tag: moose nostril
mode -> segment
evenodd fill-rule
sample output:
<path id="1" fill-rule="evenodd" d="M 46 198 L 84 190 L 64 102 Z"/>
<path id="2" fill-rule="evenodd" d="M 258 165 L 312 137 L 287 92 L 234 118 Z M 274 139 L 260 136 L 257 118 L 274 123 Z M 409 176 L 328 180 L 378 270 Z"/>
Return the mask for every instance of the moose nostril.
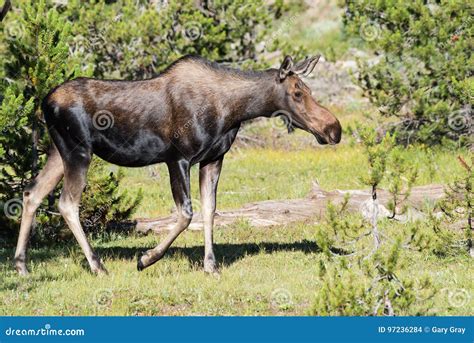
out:
<path id="1" fill-rule="evenodd" d="M 331 139 L 334 143 L 339 143 L 341 140 L 341 130 L 333 130 L 330 135 Z"/>
<path id="2" fill-rule="evenodd" d="M 336 125 L 331 126 L 327 132 L 327 133 L 332 143 L 336 144 L 340 142 L 341 140 L 341 134 L 342 130 L 340 125 L 339 123 Z"/>

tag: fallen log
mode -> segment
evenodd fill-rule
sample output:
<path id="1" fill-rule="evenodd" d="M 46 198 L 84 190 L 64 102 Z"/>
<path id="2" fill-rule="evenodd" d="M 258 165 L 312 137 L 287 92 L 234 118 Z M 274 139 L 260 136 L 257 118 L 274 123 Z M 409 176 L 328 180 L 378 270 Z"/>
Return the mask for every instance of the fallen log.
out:
<path id="1" fill-rule="evenodd" d="M 342 202 L 346 194 L 350 195 L 348 206 L 348 211 L 359 212 L 365 215 L 370 212 L 371 194 L 370 190 L 344 190 L 324 191 L 316 183 L 307 198 L 287 200 L 271 200 L 246 204 L 241 209 L 220 211 L 215 214 L 215 226 L 224 227 L 229 226 L 240 220 L 246 221 L 253 227 L 267 227 L 298 222 L 316 222 L 324 216 L 326 210 L 327 202 L 331 201 L 336 204 Z M 411 194 L 407 201 L 409 209 L 406 214 L 394 217 L 400 221 L 407 221 L 419 219 L 425 216 L 421 211 L 426 201 L 431 202 L 437 201 L 445 195 L 443 185 L 428 185 L 426 186 L 413 187 Z M 175 214 L 166 217 L 151 219 L 140 218 L 136 220 L 136 231 L 143 233 L 153 232 L 157 233 L 170 230 L 177 220 Z M 380 204 L 379 212 L 381 215 L 388 214 L 386 207 L 389 199 L 389 193 L 384 190 L 378 190 L 378 197 Z M 201 230 L 203 222 L 200 213 L 196 213 L 188 229 L 193 230 Z"/>

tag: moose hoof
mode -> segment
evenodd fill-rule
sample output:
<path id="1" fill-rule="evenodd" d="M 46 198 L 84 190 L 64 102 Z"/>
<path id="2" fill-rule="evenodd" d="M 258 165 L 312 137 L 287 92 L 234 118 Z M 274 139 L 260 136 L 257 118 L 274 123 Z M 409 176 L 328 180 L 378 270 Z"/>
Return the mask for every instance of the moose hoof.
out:
<path id="1" fill-rule="evenodd" d="M 141 271 L 146 268 L 153 263 L 151 260 L 150 255 L 149 257 L 148 252 L 145 252 L 138 256 L 137 263 L 137 270 L 140 271 Z"/>
<path id="2" fill-rule="evenodd" d="M 204 262 L 204 271 L 209 274 L 217 274 L 218 272 L 218 271 L 215 260 L 213 259 L 206 259 Z"/>
<path id="3" fill-rule="evenodd" d="M 109 274 L 106 268 L 102 265 L 98 268 L 96 268 L 92 269 L 92 272 L 98 276 L 107 276 Z"/>
<path id="4" fill-rule="evenodd" d="M 28 270 L 26 266 L 26 264 L 22 263 L 16 263 L 15 266 L 16 271 L 17 271 L 20 276 L 27 276 L 29 274 Z"/>
<path id="5" fill-rule="evenodd" d="M 141 271 L 146 268 L 153 264 L 159 260 L 163 257 L 165 252 L 156 252 L 158 251 L 152 249 L 145 252 L 138 256 L 137 263 L 137 271 Z"/>
<path id="6" fill-rule="evenodd" d="M 104 276 L 108 275 L 108 271 L 100 260 L 96 260 L 91 266 L 91 272 L 99 276 Z"/>
<path id="7" fill-rule="evenodd" d="M 142 262 L 141 260 L 141 256 L 138 256 L 137 261 L 137 269 L 138 271 L 142 271 L 145 267 Z"/>

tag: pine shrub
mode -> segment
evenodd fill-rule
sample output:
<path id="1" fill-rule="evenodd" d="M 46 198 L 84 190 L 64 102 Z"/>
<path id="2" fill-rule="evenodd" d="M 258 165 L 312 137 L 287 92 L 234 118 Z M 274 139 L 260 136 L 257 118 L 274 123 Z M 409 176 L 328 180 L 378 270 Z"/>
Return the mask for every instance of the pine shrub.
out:
<path id="1" fill-rule="evenodd" d="M 6 243 L 14 241 L 21 216 L 22 191 L 44 164 L 50 142 L 40 108 L 41 101 L 51 89 L 66 80 L 79 76 L 90 76 L 92 69 L 83 69 L 78 61 L 78 56 L 70 56 L 69 45 L 73 38 L 72 26 L 56 8 L 48 7 L 45 0 L 36 2 L 26 2 L 21 4 L 21 8 L 10 12 L 3 27 L 2 38 L 4 39 L 2 68 L 5 78 L 0 86 L 3 96 L 0 111 L 0 125 L 2 132 L 0 139 L 0 201 L 3 211 L 0 221 L 1 228 L 0 239 Z M 136 207 L 140 198 L 130 199 L 118 194 L 120 176 L 97 173 L 98 167 L 91 169 L 89 175 L 95 187 L 105 191 L 104 196 L 93 190 L 86 190 L 82 203 L 83 221 L 92 220 L 86 216 L 96 213 L 99 207 L 103 212 L 99 221 L 94 222 L 94 230 L 98 231 L 98 225 L 104 229 L 105 219 L 113 219 L 120 220 L 128 218 Z M 44 241 L 53 241 L 60 238 L 59 234 L 62 224 L 54 210 L 58 195 L 57 190 L 43 202 L 38 212 L 35 231 L 32 237 Z M 107 196 L 109 201 L 107 206 L 99 200 Z M 95 161 L 94 165 L 105 165 L 102 161 Z"/>
<path id="2" fill-rule="evenodd" d="M 412 1 L 394 0 L 381 1 L 375 0 L 363 0 L 359 1 L 345 0 L 344 26 L 348 32 L 364 39 L 377 57 L 375 61 L 359 61 L 360 70 L 357 75 L 357 79 L 365 94 L 384 117 L 395 118 L 385 129 L 396 132 L 398 141 L 404 144 L 422 142 L 430 145 L 444 143 L 450 145 L 454 142 L 458 145 L 471 145 L 473 141 L 472 109 L 471 105 L 474 92 L 474 80 L 472 72 L 473 58 L 473 26 L 472 6 L 469 2 L 458 0 L 451 1 L 447 0 Z"/>

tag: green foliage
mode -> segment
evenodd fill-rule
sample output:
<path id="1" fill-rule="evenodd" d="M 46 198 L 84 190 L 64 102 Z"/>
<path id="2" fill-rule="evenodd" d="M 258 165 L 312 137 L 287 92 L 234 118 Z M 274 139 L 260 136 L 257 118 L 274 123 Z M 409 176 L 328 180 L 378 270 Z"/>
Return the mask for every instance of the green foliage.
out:
<path id="1" fill-rule="evenodd" d="M 2 63 L 2 71 L 6 76 L 0 87 L 4 92 L 3 100 L 0 109 L 0 122 L 2 133 L 0 140 L 0 199 L 5 214 L 8 210 L 5 205 L 10 201 L 20 204 L 22 191 L 26 185 L 34 176 L 45 162 L 47 149 L 50 143 L 44 125 L 40 108 L 41 101 L 51 89 L 66 80 L 78 76 L 89 76 L 91 71 L 82 68 L 78 61 L 79 56 L 69 56 L 69 44 L 73 37 L 72 26 L 56 8 L 49 8 L 44 0 L 34 3 L 24 2 L 19 11 L 13 11 L 8 14 L 2 35 L 5 40 L 5 58 Z M 106 216 L 120 220 L 130 215 L 140 197 L 132 201 L 130 207 L 125 206 L 125 198 L 116 195 L 119 177 L 95 175 L 93 169 L 92 174 L 96 183 L 104 187 L 108 192 L 110 204 L 102 207 Z M 42 206 L 37 217 L 38 226 L 35 237 L 51 241 L 58 237 L 60 225 L 58 219 L 51 215 L 51 206 L 54 201 L 54 196 L 48 199 L 48 206 Z M 13 215 L 2 216 L 0 220 L 3 230 L 2 236 L 12 239 L 16 236 L 11 231 L 18 228 L 19 212 Z M 100 203 L 95 195 L 87 192 L 82 205 L 86 213 L 92 213 Z"/>
<path id="2" fill-rule="evenodd" d="M 413 162 L 409 161 L 403 153 L 401 147 L 395 147 L 391 152 L 388 158 L 387 178 L 388 180 L 388 192 L 392 195 L 387 205 L 388 209 L 392 212 L 391 218 L 394 218 L 398 214 L 406 213 L 407 207 L 404 203 L 408 198 L 410 196 L 411 190 L 418 176 L 418 167 Z"/>
<path id="3" fill-rule="evenodd" d="M 119 193 L 119 186 L 120 182 L 123 178 L 123 171 L 119 168 L 117 173 L 109 171 L 105 163 L 98 159 L 93 159 L 89 172 L 90 176 L 88 182 L 82 201 L 86 205 L 81 208 L 80 216 L 86 232 L 93 233 L 98 233 L 112 226 L 109 224 L 118 224 L 129 219 L 136 209 L 143 197 L 141 189 L 139 190 L 137 195 L 133 197 L 129 196 L 126 191 Z"/>
<path id="4" fill-rule="evenodd" d="M 315 296 L 310 312 L 311 315 L 375 316 L 384 315 L 417 315 L 429 313 L 436 289 L 427 275 L 419 278 L 400 278 L 396 275 L 407 267 L 407 256 L 401 256 L 402 252 L 401 240 L 397 239 L 393 245 L 383 246 L 376 254 L 368 256 L 361 255 L 354 257 L 339 257 L 332 264 L 321 262 L 319 272 L 322 284 Z"/>
<path id="5" fill-rule="evenodd" d="M 370 127 L 358 125 L 357 123 L 356 130 L 349 129 L 358 136 L 368 162 L 369 169 L 367 175 L 361 176 L 361 181 L 372 188 L 372 195 L 375 201 L 377 194 L 377 188 L 384 179 L 387 185 L 387 189 L 391 196 L 387 206 L 392 213 L 390 218 L 394 218 L 398 214 L 403 214 L 406 210 L 406 206 L 404 203 L 408 198 L 412 188 L 418 176 L 418 165 L 407 159 L 404 149 L 396 145 L 396 135 L 388 133 L 382 138 L 379 137 L 377 131 Z"/>
<path id="6" fill-rule="evenodd" d="M 21 11 L 13 11 L 8 14 L 3 33 L 6 49 L 2 65 L 6 76 L 0 87 L 4 92 L 4 97 L 0 110 L 2 137 L 0 141 L 0 164 L 1 168 L 0 181 L 0 199 L 3 204 L 12 199 L 20 199 L 22 190 L 44 161 L 44 153 L 49 143 L 40 118 L 41 114 L 39 109 L 41 100 L 53 86 L 75 75 L 75 68 L 70 66 L 67 59 L 68 51 L 67 41 L 71 34 L 71 25 L 61 20 L 59 13 L 54 9 L 47 10 L 44 0 L 34 3 L 26 3 Z M 7 228 L 13 226 L 18 218 L 1 216 L 2 226 Z"/>
<path id="7" fill-rule="evenodd" d="M 436 292 L 429 278 L 400 278 L 399 274 L 406 269 L 410 258 L 402 251 L 411 244 L 420 251 L 424 249 L 436 253 L 442 250 L 440 244 L 430 245 L 433 241 L 447 243 L 451 237 L 431 234 L 426 234 L 427 230 L 425 225 L 422 233 L 418 226 L 389 235 L 379 230 L 377 188 L 386 178 L 388 185 L 388 190 L 391 195 L 388 206 L 392 212 L 391 218 L 403 211 L 399 206 L 406 200 L 417 177 L 418 168 L 405 159 L 402 150 L 395 145 L 395 136 L 388 133 L 380 139 L 375 130 L 358 125 L 356 131 L 352 130 L 359 138 L 367 159 L 368 169 L 367 175 L 362 176 L 361 181 L 372 187 L 372 211 L 370 223 L 359 215 L 349 215 L 347 209 L 349 200 L 347 196 L 339 207 L 328 202 L 326 218 L 323 225 L 316 230 L 316 242 L 329 260 L 338 259 L 341 263 L 331 269 L 320 265 L 320 274 L 322 278 L 322 289 L 317 293 L 310 314 L 317 315 L 416 315 L 428 312 L 430 301 Z M 375 243 L 372 247 L 368 238 L 372 234 Z"/>
<path id="8" fill-rule="evenodd" d="M 261 0 L 251 2 L 243 0 L 232 1 L 228 0 L 218 0 L 211 3 L 203 2 L 198 5 L 192 0 L 148 3 L 131 0 L 122 0 L 111 3 L 100 1 L 86 4 L 79 0 L 71 0 L 63 10 L 66 17 L 74 23 L 74 39 L 71 43 L 71 50 L 74 55 L 84 56 L 81 65 L 94 67 L 94 76 L 133 79 L 150 78 L 181 56 L 188 54 L 198 54 L 215 61 L 238 65 L 244 68 L 261 66 L 265 64 L 261 59 L 262 54 L 275 46 L 266 47 L 264 37 L 269 31 L 273 19 L 289 10 L 280 0 L 271 5 Z"/>
<path id="9" fill-rule="evenodd" d="M 399 277 L 410 265 L 410 255 L 403 251 L 411 244 L 416 245 L 419 251 L 432 251 L 433 247 L 429 244 L 433 235 L 419 237 L 418 226 L 413 226 L 411 231 L 407 229 L 396 230 L 395 236 L 385 239 L 374 250 L 368 238 L 372 231 L 366 228 L 371 225 L 359 215 L 349 215 L 347 211 L 347 199 L 339 207 L 329 203 L 324 223 L 316 231 L 316 241 L 319 247 L 326 253 L 327 261 L 319 264 L 319 274 L 322 284 L 315 297 L 309 314 L 316 315 L 417 315 L 429 312 L 431 301 L 437 289 L 426 275 L 419 278 Z"/>
<path id="10" fill-rule="evenodd" d="M 331 315 L 344 316 L 348 316 L 369 314 L 371 310 L 371 302 L 367 288 L 370 286 L 364 282 L 360 282 L 360 276 L 352 270 L 345 259 L 341 259 L 336 265 L 327 268 L 323 262 L 319 268 L 319 275 L 322 281 L 321 287 L 316 295 L 310 311 L 310 315 L 325 316 Z"/>
<path id="11" fill-rule="evenodd" d="M 474 160 L 473 156 L 469 165 L 460 155 L 458 158 L 463 168 L 464 175 L 458 177 L 450 184 L 446 187 L 446 197 L 440 202 L 439 206 L 445 216 L 447 222 L 452 224 L 455 223 L 461 223 L 461 228 L 465 234 L 465 246 L 473 258 L 474 256 L 473 238 L 472 237 L 474 229 L 473 221 L 474 191 Z"/>
<path id="12" fill-rule="evenodd" d="M 412 307 L 417 299 L 423 299 L 423 305 L 424 309 L 421 313 L 427 313 L 430 306 L 427 301 L 432 297 L 435 290 L 430 288 L 431 282 L 428 277 L 424 276 L 415 281 L 410 279 L 400 280 L 397 275 L 398 271 L 407 267 L 406 261 L 401 258 L 402 246 L 400 237 L 397 237 L 395 241 L 392 245 L 388 245 L 385 249 L 381 249 L 375 253 L 373 260 L 366 262 L 364 266 L 366 273 L 374 278 L 370 292 L 375 294 L 377 301 L 374 310 L 374 315 L 394 315 L 397 313 L 411 313 L 413 315 L 419 315 L 418 308 L 414 309 L 414 313 L 410 311 Z M 415 284 L 421 286 L 419 290 Z"/>
<path id="13" fill-rule="evenodd" d="M 315 315 L 417 315 L 429 313 L 437 288 L 427 276 L 415 277 L 408 276 L 400 277 L 412 265 L 411 256 L 413 251 L 434 256 L 438 258 L 461 255 L 461 250 L 468 250 L 472 253 L 472 183 L 473 177 L 472 166 L 459 157 L 466 174 L 459 178 L 447 189 L 447 197 L 437 205 L 427 208 L 428 220 L 399 226 L 386 219 L 381 221 L 383 230 L 379 230 L 376 210 L 370 223 L 359 215 L 349 214 L 347 210 L 349 200 L 347 196 L 339 206 L 328 203 L 325 222 L 316 229 L 315 240 L 321 250 L 325 253 L 328 263 L 320 262 L 319 271 L 322 284 L 314 300 L 310 314 Z M 394 145 L 394 138 L 388 134 L 380 140 L 374 130 L 359 127 L 357 131 L 368 160 L 369 170 L 364 182 L 372 186 L 374 203 L 376 198 L 376 186 L 387 178 L 388 190 L 391 195 L 389 206 L 392 212 L 392 218 L 404 210 L 398 208 L 408 197 L 417 177 L 418 167 L 409 162 L 400 148 Z M 460 220 L 462 220 L 465 236 L 461 241 L 456 232 L 446 227 L 449 222 L 453 223 Z M 447 218 L 435 215 L 433 210 L 440 207 Z M 372 234 L 376 239 L 376 245 L 372 246 L 368 237 Z M 392 232 L 387 232 L 388 222 Z"/>
<path id="14" fill-rule="evenodd" d="M 459 244 L 456 243 L 459 239 L 455 232 L 445 227 L 441 219 L 435 217 L 432 213 L 433 208 L 429 208 L 427 212 L 429 216 L 428 220 L 423 222 L 413 222 L 404 229 L 406 237 L 410 237 L 406 240 L 406 245 L 412 249 L 421 252 L 425 252 L 440 257 L 456 256 L 460 254 Z"/>
<path id="15" fill-rule="evenodd" d="M 1 128 L 6 136 L 1 149 L 3 153 L 1 164 L 4 171 L 7 164 L 17 175 L 9 175 L 6 180 L 0 183 L 9 182 L 16 192 L 15 186 L 23 185 L 24 179 L 32 177 L 25 172 L 30 168 L 23 168 L 28 163 L 33 166 L 33 171 L 37 170 L 39 148 L 47 144 L 42 137 L 39 106 L 42 99 L 52 87 L 75 75 L 75 68 L 70 68 L 66 58 L 68 53 L 67 40 L 70 35 L 70 25 L 61 21 L 58 12 L 53 9 L 47 11 L 44 0 L 34 4 L 26 4 L 22 11 L 17 13 L 11 12 L 4 28 L 4 37 L 7 50 L 5 54 L 3 65 L 6 76 L 1 86 L 4 91 L 4 98 L 1 109 Z M 29 137 L 30 144 L 24 145 L 25 141 L 18 138 L 19 133 L 24 138 Z M 2 160 L 9 155 L 16 154 L 9 160 Z M 15 153 L 14 148 L 21 145 L 20 150 Z M 14 31 L 10 25 L 18 25 Z"/>
<path id="16" fill-rule="evenodd" d="M 432 144 L 454 141 L 461 145 L 472 144 L 472 110 L 471 106 L 474 89 L 474 80 L 472 75 L 473 55 L 473 42 L 472 7 L 468 2 L 460 0 L 424 1 L 419 0 L 406 2 L 401 0 L 378 1 L 374 0 L 351 1 L 346 0 L 344 20 L 346 30 L 353 35 L 359 35 L 379 57 L 377 62 L 371 63 L 360 61 L 360 70 L 358 74 L 358 82 L 372 103 L 378 107 L 382 115 L 397 118 L 398 122 L 390 124 L 389 129 L 398 133 L 397 140 L 406 144 L 417 142 Z"/>
<path id="17" fill-rule="evenodd" d="M 361 143 L 368 161 L 369 169 L 368 174 L 361 177 L 361 181 L 365 184 L 370 185 L 374 191 L 381 182 L 385 176 L 388 157 L 394 147 L 395 137 L 388 133 L 380 140 L 376 131 L 372 128 L 358 125 L 357 128 Z"/>
<path id="18" fill-rule="evenodd" d="M 410 247 L 418 251 L 427 251 L 439 257 L 457 256 L 467 252 L 474 257 L 472 237 L 473 228 L 472 224 L 473 182 L 472 161 L 470 166 L 460 155 L 458 158 L 462 166 L 464 174 L 456 177 L 454 181 L 446 186 L 445 190 L 446 196 L 436 203 L 432 204 L 427 203 L 426 208 L 424 212 L 428 214 L 428 219 L 423 222 L 417 222 L 410 225 L 406 228 L 406 234 L 410 237 L 407 243 Z"/>
<path id="19" fill-rule="evenodd" d="M 324 223 L 316 228 L 315 240 L 318 246 L 326 256 L 330 259 L 336 254 L 343 253 L 353 253 L 361 237 L 369 235 L 361 233 L 365 228 L 366 223 L 360 215 L 350 214 L 348 208 L 348 204 L 350 197 L 346 194 L 342 203 L 336 205 L 330 201 L 328 201 Z"/>

